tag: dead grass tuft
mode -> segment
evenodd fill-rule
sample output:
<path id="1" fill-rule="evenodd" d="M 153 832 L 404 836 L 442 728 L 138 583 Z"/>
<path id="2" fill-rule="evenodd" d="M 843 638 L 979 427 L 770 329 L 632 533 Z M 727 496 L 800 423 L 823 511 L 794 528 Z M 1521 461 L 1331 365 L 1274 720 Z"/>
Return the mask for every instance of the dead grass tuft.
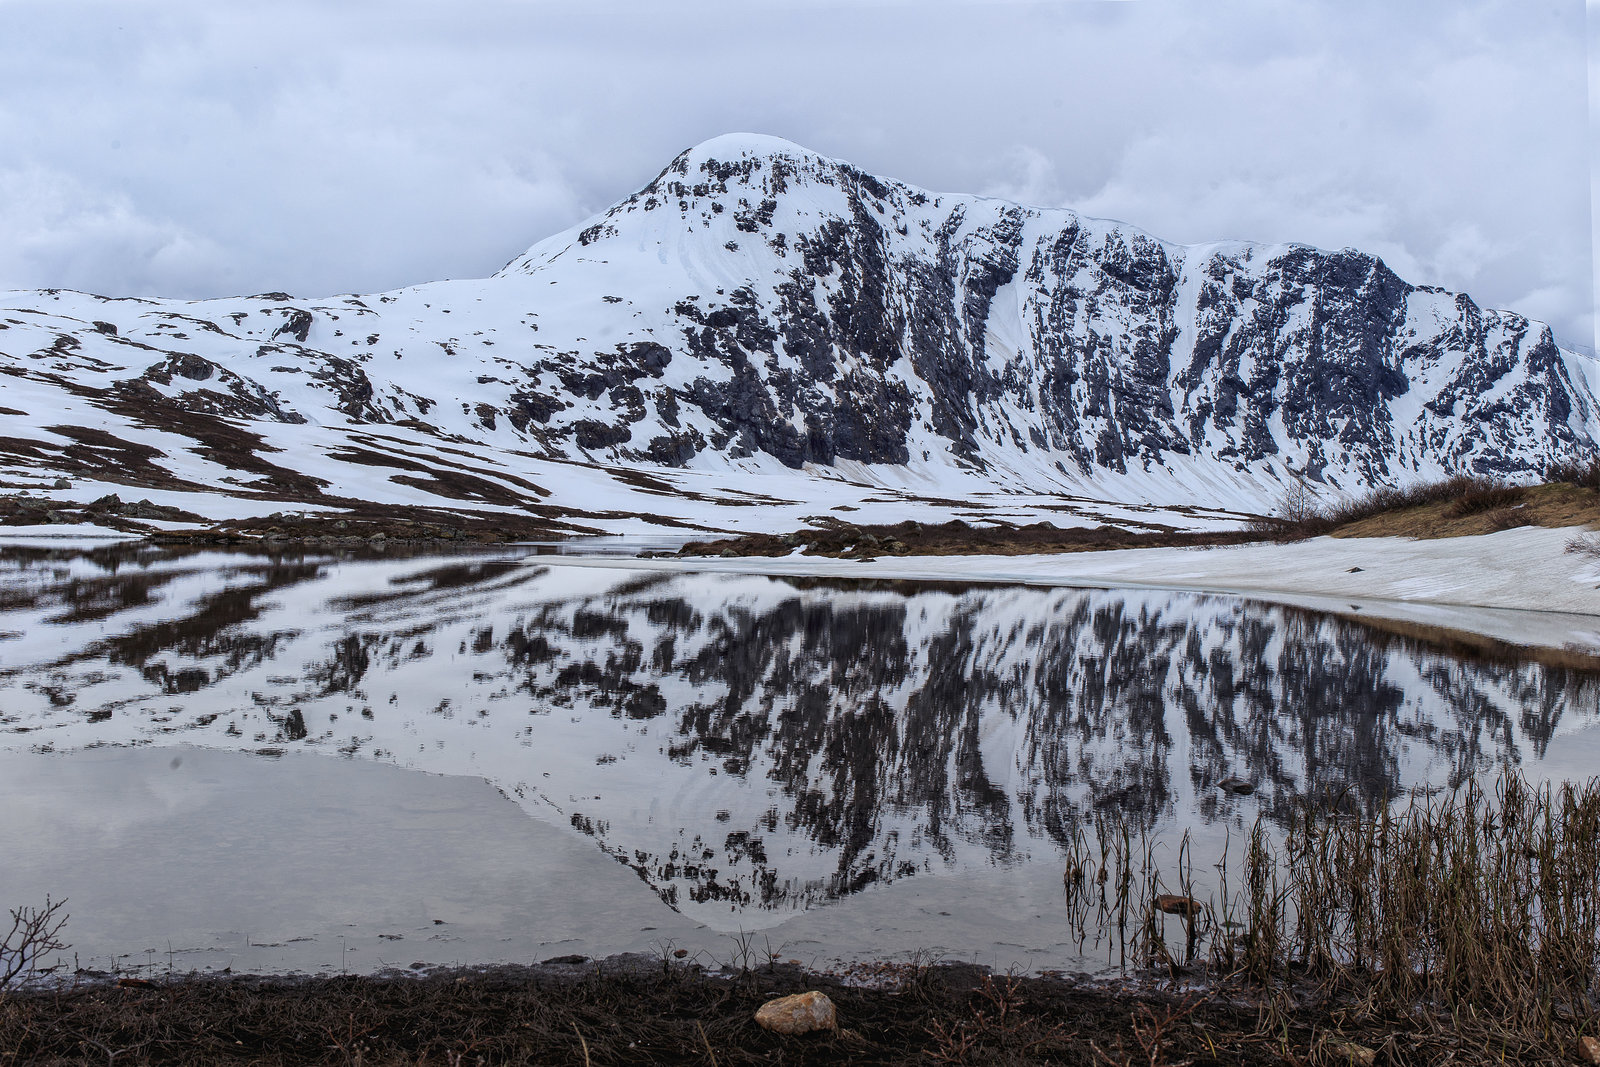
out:
<path id="1" fill-rule="evenodd" d="M 1590 533 L 1577 536 L 1569 540 L 1566 546 L 1567 552 L 1600 558 L 1600 534 Z"/>

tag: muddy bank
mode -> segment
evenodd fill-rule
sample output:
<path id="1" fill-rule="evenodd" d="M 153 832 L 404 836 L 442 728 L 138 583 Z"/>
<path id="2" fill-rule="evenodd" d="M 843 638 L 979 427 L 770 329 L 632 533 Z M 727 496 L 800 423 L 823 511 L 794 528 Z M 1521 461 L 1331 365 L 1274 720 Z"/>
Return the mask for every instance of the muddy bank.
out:
<path id="1" fill-rule="evenodd" d="M 114 492 L 83 504 L 20 493 L 0 495 L 0 532 L 7 528 L 92 527 L 132 535 L 159 544 L 236 545 L 271 545 L 286 542 L 349 546 L 368 543 L 421 544 L 435 545 L 457 543 L 500 544 L 592 534 L 597 531 L 544 514 L 537 515 L 377 505 L 347 500 L 348 506 L 321 511 L 280 511 L 260 516 L 213 521 L 183 509 L 156 504 L 147 499 L 125 500 Z"/>
<path id="2" fill-rule="evenodd" d="M 558 960 L 539 966 L 440 971 L 418 976 L 267 978 L 233 976 L 155 981 L 83 974 L 72 988 L 0 998 L 0 1063 L 475 1064 L 746 1064 L 1270 1064 L 1571 1062 L 1579 1027 L 1536 1041 L 1514 1034 L 1469 1032 L 1436 1017 L 1388 1018 L 1318 999 L 1308 990 L 1269 997 L 1221 983 L 1198 989 L 1155 980 L 1100 982 L 1060 976 L 1013 978 L 970 966 L 875 965 L 846 974 L 811 974 L 790 963 L 726 964 L 715 969 L 634 955 L 602 961 Z M 785 1037 L 757 1026 L 753 1014 L 769 997 L 818 989 L 837 1005 L 839 1029 Z"/>
<path id="3" fill-rule="evenodd" d="M 1240 544 L 1265 539 L 1260 535 L 1243 531 L 1191 532 L 1153 525 L 1141 530 L 1106 525 L 1064 528 L 1042 522 L 1021 526 L 1008 525 L 979 527 L 957 520 L 939 524 L 926 524 L 908 521 L 892 525 L 858 525 L 840 521 L 779 535 L 760 533 L 717 540 L 688 542 L 678 551 L 679 556 L 780 557 L 800 551 L 803 555 L 866 560 L 882 556 L 933 555 L 987 555 L 1000 556 L 1102 551 L 1122 548 L 1199 547 Z"/>
<path id="4" fill-rule="evenodd" d="M 1297 542 L 1324 535 L 1342 538 L 1400 537 L 1426 539 L 1469 537 L 1528 527 L 1571 528 L 1600 524 L 1600 498 L 1592 487 L 1557 482 L 1533 486 L 1511 485 L 1484 479 L 1456 479 L 1402 490 L 1382 489 L 1325 511 L 1305 505 L 1295 519 L 1256 516 L 1236 530 L 1195 532 L 1156 522 L 1125 520 L 1118 525 L 1059 528 L 1047 522 L 1019 525 L 1002 522 L 979 528 L 957 519 L 937 525 L 906 521 L 893 525 L 857 524 L 830 517 L 814 519 L 812 527 L 781 534 L 760 533 L 687 543 L 678 553 L 683 556 L 778 557 L 793 554 L 862 560 L 885 556 L 930 555 L 976 555 L 999 556 L 1107 551 L 1118 549 L 1208 547 L 1264 542 Z"/>
<path id="5" fill-rule="evenodd" d="M 169 544 L 312 543 L 326 545 L 384 544 L 429 545 L 465 543 L 490 545 L 553 539 L 589 532 L 559 523 L 513 515 L 456 514 L 417 509 L 360 508 L 349 512 L 328 514 L 276 513 L 256 519 L 239 519 L 218 523 L 204 530 L 149 534 L 150 541 Z"/>

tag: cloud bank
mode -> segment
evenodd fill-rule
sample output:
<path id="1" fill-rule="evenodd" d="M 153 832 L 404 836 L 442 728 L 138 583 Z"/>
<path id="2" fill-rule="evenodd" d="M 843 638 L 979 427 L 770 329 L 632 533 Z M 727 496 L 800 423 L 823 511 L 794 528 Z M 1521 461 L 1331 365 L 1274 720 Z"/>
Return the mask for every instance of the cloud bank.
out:
<path id="1" fill-rule="evenodd" d="M 570 226 L 645 183 L 682 147 L 733 129 L 774 133 L 877 172 L 937 190 L 981 192 L 1121 219 L 1177 242 L 1237 238 L 1357 247 L 1379 254 L 1407 280 L 1444 285 L 1551 322 L 1564 343 L 1592 342 L 1594 300 L 1585 6 L 1575 1 L 1264 2 L 782 2 L 485 0 L 451 6 L 409 0 L 233 5 L 207 0 L 0 0 L 0 288 L 70 287 L 116 295 L 207 296 L 278 289 L 317 296 L 489 273 L 542 237 Z"/>

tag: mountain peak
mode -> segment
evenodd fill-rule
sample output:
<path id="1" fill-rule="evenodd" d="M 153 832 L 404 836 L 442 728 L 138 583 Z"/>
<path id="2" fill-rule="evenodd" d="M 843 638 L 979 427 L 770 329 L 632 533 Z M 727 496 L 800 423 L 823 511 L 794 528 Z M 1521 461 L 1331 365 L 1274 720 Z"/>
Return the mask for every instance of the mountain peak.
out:
<path id="1" fill-rule="evenodd" d="M 0 368 L 49 375 L 38 387 L 89 389 L 116 416 L 181 427 L 198 413 L 283 425 L 423 427 L 451 445 L 552 461 L 713 469 L 875 468 L 871 478 L 1168 503 L 1269 507 L 1287 480 L 1304 479 L 1338 492 L 1463 472 L 1529 477 L 1550 463 L 1591 455 L 1600 436 L 1600 367 L 1559 350 L 1546 328 L 1434 287 L 1409 285 L 1368 254 L 1286 245 L 1171 245 L 1128 225 L 971 195 L 930 193 L 769 135 L 733 132 L 684 150 L 652 183 L 590 220 L 540 243 L 493 278 L 290 306 L 277 299 L 106 307 L 52 294 L 24 295 L 0 338 Z M 60 398 L 5 404 L 10 410 L 63 411 Z M 371 448 L 336 452 L 337 463 L 371 462 Z M 499 493 L 441 480 L 454 493 Z M 282 430 L 281 441 L 309 441 L 308 432 Z"/>
<path id="2" fill-rule="evenodd" d="M 694 161 L 748 158 L 766 158 L 781 156 L 793 158 L 824 159 L 828 158 L 804 146 L 777 136 L 751 132 L 730 132 L 707 139 L 685 150 L 678 158 Z"/>

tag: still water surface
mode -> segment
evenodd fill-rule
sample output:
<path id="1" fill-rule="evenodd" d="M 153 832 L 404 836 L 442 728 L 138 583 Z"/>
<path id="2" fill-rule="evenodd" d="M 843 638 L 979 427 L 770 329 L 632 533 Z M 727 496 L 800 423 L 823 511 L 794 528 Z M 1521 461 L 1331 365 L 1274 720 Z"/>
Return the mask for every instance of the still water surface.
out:
<path id="1" fill-rule="evenodd" d="M 348 970 L 686 947 L 708 959 L 734 955 L 740 931 L 811 965 L 927 950 L 1007 967 L 1086 967 L 1060 908 L 1062 841 L 1096 815 L 1174 840 L 1188 829 L 1201 857 L 1260 815 L 1280 822 L 1304 795 L 1336 793 L 1363 808 L 1507 767 L 1561 778 L 1600 755 L 1600 677 L 1583 657 L 1483 658 L 1339 617 L 1203 594 L 852 583 L 576 567 L 533 555 L 380 558 L 113 549 L 84 555 L 7 550 L 0 571 L 0 904 L 68 894 L 80 964 Z M 1251 783 L 1248 796 L 1218 787 L 1228 777 Z"/>

